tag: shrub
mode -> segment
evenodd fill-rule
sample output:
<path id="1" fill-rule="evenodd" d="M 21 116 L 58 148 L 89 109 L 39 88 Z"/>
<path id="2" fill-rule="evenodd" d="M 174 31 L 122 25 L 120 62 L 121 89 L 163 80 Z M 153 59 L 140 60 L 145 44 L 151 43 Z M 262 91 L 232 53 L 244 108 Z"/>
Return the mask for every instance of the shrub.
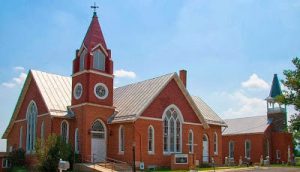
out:
<path id="1" fill-rule="evenodd" d="M 35 147 L 36 153 L 38 160 L 39 164 L 39 170 L 42 171 L 57 171 L 58 167 L 59 160 L 61 159 L 65 161 L 69 161 L 70 163 L 71 168 L 72 166 L 73 160 L 73 156 L 72 149 L 71 145 L 66 143 L 62 140 L 60 136 L 52 135 L 50 135 L 45 141 L 39 139 L 36 144 Z"/>
<path id="2" fill-rule="evenodd" d="M 9 153 L 9 159 L 12 166 L 13 167 L 21 167 L 25 166 L 25 150 L 24 150 L 21 148 L 17 149 L 16 149 Z"/>

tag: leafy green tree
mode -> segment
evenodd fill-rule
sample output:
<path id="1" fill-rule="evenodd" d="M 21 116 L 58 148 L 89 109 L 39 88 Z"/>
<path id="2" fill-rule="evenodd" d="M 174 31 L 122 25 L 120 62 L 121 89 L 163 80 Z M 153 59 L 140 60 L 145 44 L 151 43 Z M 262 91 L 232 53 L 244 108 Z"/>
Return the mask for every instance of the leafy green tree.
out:
<path id="1" fill-rule="evenodd" d="M 44 172 L 57 171 L 58 167 L 59 160 L 61 159 L 67 161 L 69 161 L 71 165 L 73 162 L 73 154 L 71 145 L 64 142 L 60 136 L 53 135 L 49 135 L 49 137 L 45 140 L 38 139 L 38 140 L 35 146 L 36 153 L 39 163 L 39 170 Z"/>
<path id="2" fill-rule="evenodd" d="M 9 157 L 12 167 L 24 167 L 25 165 L 25 151 L 21 148 L 17 149 L 16 149 L 9 153 Z"/>
<path id="3" fill-rule="evenodd" d="M 290 121 L 290 125 L 289 129 L 293 132 L 293 136 L 295 140 L 295 145 L 296 147 L 299 143 L 300 139 L 300 59 L 297 57 L 292 60 L 292 62 L 296 69 L 284 70 L 283 74 L 285 75 L 285 80 L 282 80 L 283 85 L 288 89 L 283 91 L 284 92 L 282 96 L 278 96 L 277 99 L 278 101 L 288 105 L 293 105 L 296 111 L 297 111 L 295 114 L 291 115 Z"/>

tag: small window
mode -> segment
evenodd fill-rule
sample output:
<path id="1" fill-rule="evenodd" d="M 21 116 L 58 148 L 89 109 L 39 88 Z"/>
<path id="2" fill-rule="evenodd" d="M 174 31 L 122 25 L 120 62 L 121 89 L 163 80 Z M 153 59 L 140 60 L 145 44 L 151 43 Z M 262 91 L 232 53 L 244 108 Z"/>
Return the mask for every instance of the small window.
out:
<path id="1" fill-rule="evenodd" d="M 119 153 L 124 153 L 125 143 L 124 145 L 125 139 L 124 141 L 125 137 L 124 128 L 123 126 L 120 126 L 119 131 Z"/>
<path id="2" fill-rule="evenodd" d="M 75 131 L 75 138 L 74 136 L 75 140 L 74 142 L 75 144 L 75 153 L 77 153 L 78 155 L 79 151 L 79 137 L 78 128 L 76 128 Z"/>
<path id="3" fill-rule="evenodd" d="M 100 50 L 96 50 L 93 54 L 93 68 L 96 69 L 100 70 L 105 71 L 105 56 Z"/>
<path id="4" fill-rule="evenodd" d="M 229 158 L 233 158 L 234 156 L 234 143 L 235 142 L 231 141 L 229 143 Z"/>
<path id="5" fill-rule="evenodd" d="M 41 128 L 40 133 L 41 131 L 40 135 L 41 134 L 40 138 L 42 139 L 40 140 L 44 140 L 44 121 L 42 121 L 41 126 Z"/>
<path id="6" fill-rule="evenodd" d="M 245 158 L 251 159 L 250 158 L 251 144 L 252 143 L 248 140 L 246 140 L 245 143 Z"/>
<path id="7" fill-rule="evenodd" d="M 63 121 L 61 124 L 61 132 L 62 140 L 67 143 L 68 143 L 69 133 L 69 125 L 67 121 Z"/>
<path id="8" fill-rule="evenodd" d="M 2 168 L 10 168 L 11 166 L 11 164 L 8 158 L 4 158 L 3 160 L 2 158 Z"/>
<path id="9" fill-rule="evenodd" d="M 280 150 L 276 150 L 276 159 L 279 159 L 277 160 L 281 159 L 281 154 Z"/>
<path id="10" fill-rule="evenodd" d="M 218 136 L 216 132 L 214 134 L 214 154 L 217 155 L 218 155 Z"/>
<path id="11" fill-rule="evenodd" d="M 154 128 L 151 126 L 149 126 L 148 131 L 148 153 L 153 154 L 154 152 Z"/>
<path id="12" fill-rule="evenodd" d="M 19 136 L 19 148 L 22 148 L 23 140 L 23 126 L 20 127 Z"/>
<path id="13" fill-rule="evenodd" d="M 194 151 L 194 141 L 193 132 L 191 129 L 189 132 L 188 139 L 189 153 L 193 153 Z"/>
<path id="14" fill-rule="evenodd" d="M 85 58 L 86 54 L 87 54 L 85 49 L 84 49 L 81 54 L 80 57 L 80 62 L 79 71 L 80 71 L 84 70 L 85 66 Z"/>

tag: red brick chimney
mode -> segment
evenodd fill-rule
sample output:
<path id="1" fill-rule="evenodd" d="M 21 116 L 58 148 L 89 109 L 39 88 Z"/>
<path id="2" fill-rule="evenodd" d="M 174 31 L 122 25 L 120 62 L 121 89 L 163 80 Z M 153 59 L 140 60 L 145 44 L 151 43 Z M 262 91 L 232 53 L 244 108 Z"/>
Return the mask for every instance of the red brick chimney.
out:
<path id="1" fill-rule="evenodd" d="M 179 72 L 179 76 L 183 83 L 186 88 L 186 86 L 187 82 L 186 84 L 187 80 L 187 71 L 185 70 L 180 70 Z"/>

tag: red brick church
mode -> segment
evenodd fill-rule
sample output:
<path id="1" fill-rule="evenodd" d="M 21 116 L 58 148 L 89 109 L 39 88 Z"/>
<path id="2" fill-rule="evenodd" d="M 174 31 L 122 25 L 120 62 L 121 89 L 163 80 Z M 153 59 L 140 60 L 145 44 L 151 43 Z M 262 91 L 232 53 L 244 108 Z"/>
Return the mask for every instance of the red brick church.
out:
<path id="1" fill-rule="evenodd" d="M 287 131 L 287 115 L 286 106 L 282 105 L 276 101 L 275 97 L 282 94 L 282 93 L 277 75 L 275 73 L 273 80 L 269 96 L 265 99 L 267 103 L 267 114 L 262 116 L 257 116 L 224 120 L 228 126 L 222 134 L 223 146 L 223 159 L 227 158 L 233 163 L 238 164 L 240 159 L 243 161 L 249 161 L 255 163 L 261 163 L 261 158 L 264 160 L 269 159 L 269 162 L 274 163 L 284 163 L 291 162 L 293 155 L 293 151 L 292 134 Z"/>
<path id="2" fill-rule="evenodd" d="M 7 152 L 20 147 L 25 150 L 29 163 L 35 154 L 34 145 L 37 138 L 46 139 L 50 134 L 54 133 L 62 136 L 63 140 L 71 144 L 75 152 L 80 155 L 83 162 L 100 162 L 111 159 L 133 164 L 133 148 L 135 148 L 135 161 L 137 165 L 144 162 L 145 168 L 164 166 L 174 168 L 186 168 L 190 166 L 209 162 L 213 159 L 218 164 L 222 164 L 222 127 L 226 126 L 225 122 L 204 102 L 199 97 L 191 96 L 186 88 L 187 78 L 187 73 L 184 69 L 178 73 L 172 73 L 117 88 L 114 88 L 113 61 L 111 51 L 107 46 L 96 13 L 94 13 L 92 20 L 80 48 L 76 53 L 73 63 L 73 71 L 71 77 L 67 77 L 34 70 L 30 70 L 3 138 L 7 140 Z"/>

